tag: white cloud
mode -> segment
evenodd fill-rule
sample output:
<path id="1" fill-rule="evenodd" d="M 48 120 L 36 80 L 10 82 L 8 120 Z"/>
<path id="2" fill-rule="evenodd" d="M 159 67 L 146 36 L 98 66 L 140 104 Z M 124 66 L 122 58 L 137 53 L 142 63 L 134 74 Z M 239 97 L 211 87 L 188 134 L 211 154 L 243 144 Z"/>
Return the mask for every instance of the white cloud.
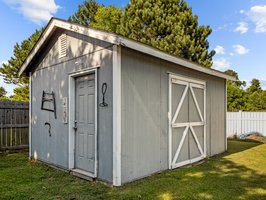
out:
<path id="1" fill-rule="evenodd" d="M 233 45 L 234 50 L 235 54 L 242 55 L 247 54 L 249 51 L 250 50 L 241 45 L 237 44 L 238 45 Z"/>
<path id="2" fill-rule="evenodd" d="M 218 70 L 225 70 L 229 68 L 230 68 L 231 64 L 232 63 L 228 62 L 225 58 L 221 58 L 213 60 L 213 63 L 212 68 Z"/>
<path id="3" fill-rule="evenodd" d="M 245 12 L 245 10 L 240 10 L 239 12 L 240 14 L 244 14 Z"/>
<path id="4" fill-rule="evenodd" d="M 239 26 L 235 28 L 234 32 L 240 32 L 242 34 L 246 33 L 248 30 L 248 24 L 245 22 L 239 22 L 238 25 Z"/>
<path id="5" fill-rule="evenodd" d="M 258 4 L 258 6 L 254 6 L 250 8 L 250 10 L 248 14 L 250 18 L 256 25 L 255 32 L 260 33 L 266 32 L 266 5 L 259 6 Z"/>
<path id="6" fill-rule="evenodd" d="M 40 25 L 42 22 L 46 22 L 57 12 L 60 7 L 60 6 L 56 4 L 54 0 L 5 0 L 6 4 L 7 4 L 13 8 L 14 8 L 24 15 L 25 17 L 31 21 Z"/>
<path id="7" fill-rule="evenodd" d="M 219 45 L 217 45 L 215 49 L 213 50 L 215 50 L 217 55 L 219 54 L 224 55 L 225 54 L 225 50 L 224 47 L 223 47 Z"/>

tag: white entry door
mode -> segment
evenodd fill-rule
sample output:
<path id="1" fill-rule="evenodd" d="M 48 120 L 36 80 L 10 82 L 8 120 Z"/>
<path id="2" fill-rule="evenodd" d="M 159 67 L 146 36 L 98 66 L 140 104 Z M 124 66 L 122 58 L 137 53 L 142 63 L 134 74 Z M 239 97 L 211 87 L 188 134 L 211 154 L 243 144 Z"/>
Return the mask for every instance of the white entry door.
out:
<path id="1" fill-rule="evenodd" d="M 205 82 L 179 76 L 173 75 L 169 75 L 169 144 L 169 167 L 170 169 L 179 167 L 188 164 L 196 162 L 206 157 L 206 104 L 206 87 Z"/>
<path id="2" fill-rule="evenodd" d="M 75 127 L 76 131 L 75 136 L 75 168 L 95 175 L 97 154 L 97 148 L 96 125 L 96 114 L 95 116 L 96 108 L 96 95 L 95 74 L 90 74 L 81 77 L 77 77 L 75 80 L 75 112 Z"/>

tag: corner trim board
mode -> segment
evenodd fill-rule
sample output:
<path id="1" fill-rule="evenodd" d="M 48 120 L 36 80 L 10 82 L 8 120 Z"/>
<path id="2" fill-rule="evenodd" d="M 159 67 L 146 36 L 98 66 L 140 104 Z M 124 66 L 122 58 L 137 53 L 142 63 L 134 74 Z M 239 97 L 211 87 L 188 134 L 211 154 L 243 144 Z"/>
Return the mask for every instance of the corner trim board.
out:
<path id="1" fill-rule="evenodd" d="M 29 159 L 31 159 L 32 154 L 31 150 L 32 152 L 32 137 L 31 139 L 32 135 L 31 133 L 32 129 L 32 74 L 30 71 L 29 76 Z"/>
<path id="2" fill-rule="evenodd" d="M 228 149 L 227 138 L 227 83 L 225 79 L 225 110 L 224 108 L 225 112 L 225 115 L 224 113 L 225 119 L 225 123 L 224 121 L 225 125 L 225 151 L 229 150 Z"/>
<path id="3" fill-rule="evenodd" d="M 172 77 L 170 74 L 168 77 L 168 168 L 171 169 L 172 169 L 172 126 L 171 128 L 172 124 L 172 107 L 171 109 L 172 103 Z"/>
<path id="4" fill-rule="evenodd" d="M 113 48 L 113 185 L 116 186 L 121 186 L 121 46 L 119 45 L 114 45 Z"/>

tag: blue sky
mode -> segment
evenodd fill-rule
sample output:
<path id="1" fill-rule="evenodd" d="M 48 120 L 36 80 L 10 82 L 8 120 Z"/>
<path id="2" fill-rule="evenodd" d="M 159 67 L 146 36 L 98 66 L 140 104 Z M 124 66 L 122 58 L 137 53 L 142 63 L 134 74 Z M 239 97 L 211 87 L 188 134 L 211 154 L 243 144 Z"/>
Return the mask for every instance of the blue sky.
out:
<path id="1" fill-rule="evenodd" d="M 186 1 L 193 9 L 193 13 L 198 16 L 200 25 L 210 25 L 213 31 L 209 39 L 210 49 L 215 49 L 217 53 L 214 58 L 214 63 L 213 67 L 222 71 L 228 69 L 232 69 L 238 72 L 241 80 L 249 81 L 253 78 L 260 79 L 263 87 L 266 88 L 266 0 L 190 0 Z M 19 43 L 23 40 L 29 37 L 35 30 L 40 28 L 45 25 L 51 16 L 66 19 L 77 9 L 78 4 L 82 4 L 83 0 L 70 1 L 56 0 L 0 0 L 0 31 L 1 35 L 0 40 L 0 64 L 7 61 L 13 54 L 13 47 L 17 41 Z M 130 1 L 126 0 L 95 0 L 101 4 L 113 4 L 120 7 L 124 7 Z M 0 86 L 4 86 L 11 95 L 14 86 L 4 84 L 2 78 L 0 78 Z"/>

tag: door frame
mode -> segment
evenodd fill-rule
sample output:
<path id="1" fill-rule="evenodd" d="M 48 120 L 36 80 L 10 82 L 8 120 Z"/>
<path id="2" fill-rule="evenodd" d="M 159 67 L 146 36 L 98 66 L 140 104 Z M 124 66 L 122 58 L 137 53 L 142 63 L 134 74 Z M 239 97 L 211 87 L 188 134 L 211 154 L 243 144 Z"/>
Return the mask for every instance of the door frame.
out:
<path id="1" fill-rule="evenodd" d="M 98 114 L 97 101 L 97 72 L 97 68 L 99 67 L 95 67 L 95 68 L 69 73 L 69 89 L 68 93 L 69 99 L 69 115 L 68 113 L 69 119 L 69 148 L 69 169 L 74 171 L 75 167 L 75 130 L 72 128 L 76 125 L 74 124 L 75 116 L 75 96 L 76 92 L 75 85 L 75 78 L 84 76 L 90 74 L 95 74 L 95 162 L 94 173 L 92 173 L 84 171 L 83 175 L 89 176 L 95 178 L 97 177 L 98 169 L 98 143 L 97 118 Z M 82 172 L 80 169 L 79 172 L 81 171 L 82 174 Z"/>
<path id="2" fill-rule="evenodd" d="M 206 104 L 206 81 L 196 79 L 172 73 L 169 72 L 168 95 L 168 168 L 171 169 L 185 165 L 196 162 L 205 158 L 206 158 L 207 153 L 206 148 L 207 147 L 206 140 L 207 142 L 206 133 L 206 109 L 207 111 Z M 175 79 L 178 85 L 178 81 L 185 83 L 185 81 L 188 85 L 193 84 L 203 85 L 204 95 L 204 113 L 203 115 L 204 123 L 203 127 L 204 131 L 204 143 L 203 156 L 201 156 L 197 158 L 190 159 L 186 161 L 183 161 L 173 167 L 172 162 L 173 158 L 172 157 L 172 86 L 173 82 L 172 79 Z"/>

